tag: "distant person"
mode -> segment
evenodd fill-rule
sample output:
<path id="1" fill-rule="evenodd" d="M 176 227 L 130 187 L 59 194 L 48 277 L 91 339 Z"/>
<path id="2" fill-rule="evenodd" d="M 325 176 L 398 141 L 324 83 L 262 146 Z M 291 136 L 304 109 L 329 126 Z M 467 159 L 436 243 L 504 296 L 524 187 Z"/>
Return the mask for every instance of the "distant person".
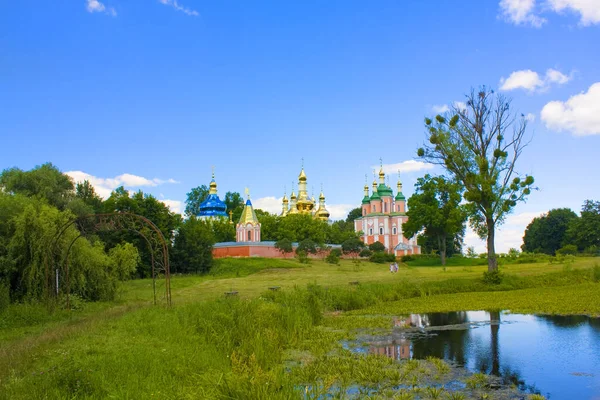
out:
<path id="1" fill-rule="evenodd" d="M 397 262 L 394 262 L 393 266 L 393 270 L 396 274 L 397 273 L 399 268 Z"/>
<path id="2" fill-rule="evenodd" d="M 394 271 L 394 265 L 392 264 L 390 264 L 390 272 L 393 273 Z"/>

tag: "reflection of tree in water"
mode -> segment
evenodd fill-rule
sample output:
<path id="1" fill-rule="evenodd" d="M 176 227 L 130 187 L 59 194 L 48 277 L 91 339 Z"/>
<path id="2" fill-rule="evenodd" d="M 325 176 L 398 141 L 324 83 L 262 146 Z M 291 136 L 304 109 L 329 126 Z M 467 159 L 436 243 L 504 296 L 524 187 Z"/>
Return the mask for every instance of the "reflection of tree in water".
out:
<path id="1" fill-rule="evenodd" d="M 436 332 L 436 336 L 430 336 L 423 340 L 413 340 L 413 358 L 422 359 L 431 356 L 453 361 L 460 365 L 464 365 L 466 361 L 465 358 L 465 348 L 467 343 L 468 329 L 450 329 Z M 438 313 L 428 314 L 428 319 L 431 326 L 438 326 L 457 325 L 464 324 L 468 321 L 466 312 L 451 312 L 447 313 Z"/>
<path id="2" fill-rule="evenodd" d="M 537 315 L 536 318 L 546 321 L 555 326 L 565 328 L 578 327 L 582 325 L 588 325 L 588 324 L 596 329 L 600 327 L 600 318 L 590 318 L 589 316 L 581 315 Z"/>
<path id="3" fill-rule="evenodd" d="M 503 385 L 516 385 L 521 391 L 525 391 L 531 393 L 540 394 L 540 391 L 533 385 L 529 385 L 522 379 L 518 370 L 514 369 L 507 365 L 501 366 L 501 362 L 499 344 L 499 332 L 501 320 L 501 313 L 493 310 L 490 314 L 490 352 L 477 352 L 475 364 L 476 368 L 480 372 L 500 377 Z"/>

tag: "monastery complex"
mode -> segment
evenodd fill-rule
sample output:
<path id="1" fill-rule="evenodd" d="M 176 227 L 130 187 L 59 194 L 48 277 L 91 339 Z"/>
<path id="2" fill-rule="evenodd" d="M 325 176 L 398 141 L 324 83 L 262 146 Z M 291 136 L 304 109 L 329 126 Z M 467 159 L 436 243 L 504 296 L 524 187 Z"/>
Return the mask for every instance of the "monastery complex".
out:
<path id="1" fill-rule="evenodd" d="M 362 216 L 354 220 L 354 230 L 360 234 L 361 239 L 367 246 L 378 241 L 384 245 L 387 251 L 398 256 L 413 254 L 420 254 L 420 247 L 416 243 L 416 238 L 407 238 L 403 236 L 402 225 L 408 218 L 406 214 L 406 200 L 402 192 L 402 184 L 398 180 L 397 187 L 397 193 L 395 197 L 392 190 L 385 182 L 385 174 L 382 167 L 379 173 L 379 184 L 374 180 L 372 186 L 372 191 L 370 195 L 368 185 L 364 185 L 364 196 L 362 200 Z M 215 243 L 212 256 L 217 257 L 235 256 L 240 257 L 260 256 L 265 257 L 282 257 L 281 253 L 275 248 L 275 242 L 269 241 L 261 241 L 261 225 L 257 217 L 248 193 L 242 214 L 236 225 L 236 242 Z M 288 201 L 287 195 L 283 196 L 281 217 L 296 214 L 304 214 L 323 221 L 329 221 L 330 214 L 325 206 L 325 197 L 322 189 L 317 203 L 314 198 L 308 196 L 306 174 L 303 167 L 298 177 L 298 195 L 293 190 Z M 200 206 L 199 219 L 227 218 L 227 206 L 217 195 L 217 186 L 213 173 L 208 196 Z"/>

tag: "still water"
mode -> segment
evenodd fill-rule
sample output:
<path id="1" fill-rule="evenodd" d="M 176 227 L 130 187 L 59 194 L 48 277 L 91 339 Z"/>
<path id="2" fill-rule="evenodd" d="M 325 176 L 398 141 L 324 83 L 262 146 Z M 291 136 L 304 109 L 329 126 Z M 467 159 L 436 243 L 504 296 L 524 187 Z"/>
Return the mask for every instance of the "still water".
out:
<path id="1" fill-rule="evenodd" d="M 441 358 L 473 372 L 482 372 L 500 377 L 504 384 L 514 384 L 527 393 L 539 393 L 550 399 L 600 399 L 600 318 L 592 318 L 585 316 L 556 316 L 511 314 L 498 312 L 471 311 L 463 312 L 421 314 L 395 318 L 393 330 L 388 334 L 363 338 L 356 351 L 383 354 L 396 359 L 423 359 L 429 356 Z"/>

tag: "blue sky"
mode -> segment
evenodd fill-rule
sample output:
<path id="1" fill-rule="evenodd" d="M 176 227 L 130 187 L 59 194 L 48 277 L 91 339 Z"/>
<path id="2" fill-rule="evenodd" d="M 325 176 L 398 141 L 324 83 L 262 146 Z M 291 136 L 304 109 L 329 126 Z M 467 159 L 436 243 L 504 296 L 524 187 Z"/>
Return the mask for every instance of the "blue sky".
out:
<path id="1" fill-rule="evenodd" d="M 341 217 L 362 200 L 365 173 L 372 182 L 372 170 L 381 158 L 390 172 L 401 168 L 405 195 L 411 195 L 415 179 L 429 171 L 411 161 L 424 138 L 423 118 L 463 99 L 470 88 L 485 84 L 512 97 L 514 110 L 530 116 L 531 143 L 517 165 L 520 172 L 533 174 L 540 189 L 519 205 L 500 233 L 497 246 L 501 251 L 520 246 L 524 227 L 535 216 L 555 207 L 570 207 L 578 212 L 585 198 L 600 200 L 600 178 L 596 168 L 600 154 L 600 0 L 511 0 L 447 2 L 345 1 L 262 2 L 175 0 L 68 0 L 49 2 L 22 0 L 0 4 L 0 169 L 16 166 L 25 170 L 49 161 L 78 179 L 89 177 L 103 194 L 120 184 L 154 194 L 177 210 L 191 188 L 208 182 L 214 164 L 220 193 L 250 189 L 255 204 L 272 211 L 279 211 L 279 198 L 297 179 L 303 157 L 309 185 L 317 195 L 322 184 L 333 217 Z M 484 245 L 469 234 L 467 242 L 483 252 Z M 395 189 L 396 173 L 389 177 Z"/>

